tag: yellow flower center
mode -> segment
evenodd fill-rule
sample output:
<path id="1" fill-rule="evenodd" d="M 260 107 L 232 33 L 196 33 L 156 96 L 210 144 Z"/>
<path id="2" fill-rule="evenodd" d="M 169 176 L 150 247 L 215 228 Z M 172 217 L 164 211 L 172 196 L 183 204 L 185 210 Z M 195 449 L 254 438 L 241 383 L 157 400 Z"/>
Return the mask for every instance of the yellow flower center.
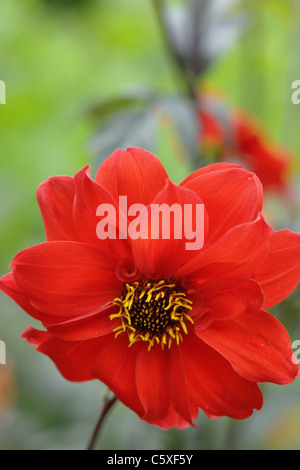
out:
<path id="1" fill-rule="evenodd" d="M 137 281 L 131 284 L 125 283 L 121 296 L 114 299 L 113 304 L 119 306 L 119 312 L 110 316 L 110 319 L 117 318 L 121 319 L 121 325 L 114 329 L 116 333 L 116 337 L 123 332 L 127 332 L 130 346 L 137 341 L 143 341 L 148 342 L 148 350 L 156 344 L 161 344 L 162 350 L 166 344 L 170 349 L 173 339 L 178 344 L 183 340 L 182 333 L 187 334 L 186 319 L 193 324 L 194 323 L 188 313 L 192 308 L 193 302 L 187 298 L 186 293 L 178 290 L 175 284 L 170 281 L 161 280 L 155 281 Z"/>

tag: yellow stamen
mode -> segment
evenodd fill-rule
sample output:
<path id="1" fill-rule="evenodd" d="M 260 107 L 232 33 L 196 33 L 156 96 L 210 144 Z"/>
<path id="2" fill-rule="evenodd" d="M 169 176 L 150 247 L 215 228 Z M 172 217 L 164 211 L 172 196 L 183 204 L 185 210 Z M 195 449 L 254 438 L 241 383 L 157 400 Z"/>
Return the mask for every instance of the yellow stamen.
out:
<path id="1" fill-rule="evenodd" d="M 186 293 L 178 290 L 177 285 L 170 281 L 161 280 L 159 281 L 137 281 L 132 284 L 125 283 L 121 296 L 114 299 L 113 304 L 119 307 L 118 313 L 110 314 L 110 319 L 120 318 L 121 324 L 114 329 L 115 337 L 122 333 L 127 332 L 130 346 L 139 340 L 148 343 L 148 351 L 155 345 L 160 344 L 163 350 L 166 345 L 170 349 L 174 340 L 178 346 L 183 340 L 181 332 L 188 335 L 188 330 L 186 322 L 194 323 L 191 317 L 187 312 L 193 309 L 193 302 L 187 298 Z"/>

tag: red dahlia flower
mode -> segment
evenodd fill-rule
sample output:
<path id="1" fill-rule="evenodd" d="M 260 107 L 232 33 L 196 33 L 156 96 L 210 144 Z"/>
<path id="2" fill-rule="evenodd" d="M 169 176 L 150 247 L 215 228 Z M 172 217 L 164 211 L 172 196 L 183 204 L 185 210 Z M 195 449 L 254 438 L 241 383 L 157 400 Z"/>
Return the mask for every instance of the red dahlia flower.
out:
<path id="1" fill-rule="evenodd" d="M 233 117 L 233 124 L 234 136 L 236 140 L 236 151 L 238 156 L 241 155 L 246 167 L 250 168 L 260 179 L 265 189 L 276 190 L 280 190 L 285 189 L 287 185 L 287 181 L 291 168 L 293 159 L 291 151 L 272 143 L 264 136 L 259 126 L 253 118 L 242 112 L 237 112 Z"/>
<path id="2" fill-rule="evenodd" d="M 259 178 L 265 190 L 277 192 L 281 192 L 287 188 L 288 180 L 291 174 L 295 159 L 292 151 L 274 143 L 267 137 L 266 133 L 258 121 L 248 113 L 231 108 L 221 95 L 212 92 L 204 94 L 201 98 L 202 106 L 198 109 L 199 131 L 199 142 L 203 155 L 215 161 L 229 161 L 243 165 L 246 169 L 255 173 Z"/>
<path id="3" fill-rule="evenodd" d="M 44 221 L 47 241 L 19 252 L 11 263 L 12 272 L 1 278 L 1 289 L 12 298 L 30 315 L 41 322 L 45 330 L 26 329 L 23 336 L 41 352 L 49 356 L 66 379 L 73 381 L 101 380 L 113 391 L 117 398 L 148 422 L 166 429 L 174 426 L 181 428 L 193 423 L 200 407 L 209 417 L 227 416 L 243 420 L 262 407 L 263 398 L 257 383 L 270 382 L 287 385 L 299 374 L 287 332 L 281 323 L 265 310 L 288 296 L 298 283 L 300 275 L 300 235 L 287 230 L 274 232 L 261 215 L 262 203 L 262 186 L 257 177 L 237 165 L 218 163 L 198 170 L 177 186 L 170 181 L 160 161 L 144 150 L 132 148 L 125 151 L 117 150 L 101 165 L 93 182 L 86 167 L 73 177 L 62 176 L 50 178 L 38 187 L 37 196 Z M 189 251 L 185 249 L 185 238 L 177 239 L 172 232 L 170 238 L 100 239 L 96 236 L 98 204 L 107 203 L 118 209 L 119 195 L 128 197 L 128 204 L 139 203 L 148 206 L 142 217 L 149 217 L 151 203 L 205 204 L 205 243 L 201 250 Z"/>

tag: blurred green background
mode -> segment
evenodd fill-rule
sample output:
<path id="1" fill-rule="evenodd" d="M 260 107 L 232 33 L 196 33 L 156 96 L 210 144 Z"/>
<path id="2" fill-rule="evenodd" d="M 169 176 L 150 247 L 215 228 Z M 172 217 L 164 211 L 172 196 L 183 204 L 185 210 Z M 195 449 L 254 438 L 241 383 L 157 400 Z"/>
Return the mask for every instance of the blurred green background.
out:
<path id="1" fill-rule="evenodd" d="M 44 231 L 35 196 L 37 186 L 50 176 L 63 174 L 72 176 L 89 162 L 93 175 L 98 163 L 94 142 L 95 121 L 88 116 L 88 111 L 102 101 L 139 90 L 154 89 L 160 93 L 176 93 L 182 89 L 182 83 L 164 46 L 151 0 L 79 0 L 75 1 L 43 0 L 0 0 L 0 79 L 6 82 L 6 105 L 0 105 L 0 276 L 5 274 L 14 255 L 22 249 L 44 241 Z M 101 407 L 105 387 L 99 382 L 76 384 L 64 380 L 47 357 L 37 353 L 19 336 L 28 325 L 38 325 L 2 293 L 0 299 L 0 339 L 6 343 L 7 365 L 0 365 L 0 449 L 80 449 L 85 448 Z M 300 77 L 300 3 L 286 0 L 249 1 L 240 2 L 240 8 L 251 10 L 251 21 L 240 38 L 205 71 L 204 78 L 222 90 L 235 106 L 243 107 L 261 118 L 267 131 L 275 140 L 287 145 L 299 155 L 300 151 L 300 107 L 291 103 L 291 83 Z M 119 403 L 108 417 L 99 441 L 99 448 L 115 449 L 300 449 L 300 380 L 289 386 L 263 385 L 265 401 L 264 408 L 245 421 L 239 422 L 228 419 L 209 420 L 200 411 L 196 429 L 163 431 L 148 425 Z M 178 183 L 190 172 L 190 161 L 174 158 L 175 130 L 163 118 L 158 122 L 153 147 L 172 177 Z M 292 341 L 300 339 L 299 316 L 299 295 L 294 294 L 276 311 L 289 331 Z M 299 205 L 290 212 L 280 206 L 280 225 L 299 231 Z M 136 144 L 137 134 L 133 131 L 126 140 L 126 146 Z M 299 187 L 299 172 L 294 174 L 293 185 L 296 192 Z M 180 2 L 172 1 L 170 5 L 176 7 Z"/>

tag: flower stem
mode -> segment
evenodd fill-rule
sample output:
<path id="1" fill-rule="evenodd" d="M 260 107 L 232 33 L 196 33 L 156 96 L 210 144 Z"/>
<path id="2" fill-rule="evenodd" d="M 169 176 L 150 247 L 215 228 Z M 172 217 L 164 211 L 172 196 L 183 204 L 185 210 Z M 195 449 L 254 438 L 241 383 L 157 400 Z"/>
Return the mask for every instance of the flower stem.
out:
<path id="1" fill-rule="evenodd" d="M 117 400 L 118 399 L 114 396 L 110 397 L 105 397 L 102 409 L 99 417 L 91 437 L 89 443 L 87 447 L 87 450 L 93 450 L 97 439 L 99 435 L 100 430 L 105 418 L 109 411 L 113 406 L 116 402 Z"/>
<path id="2" fill-rule="evenodd" d="M 178 71 L 181 75 L 186 88 L 187 93 L 190 98 L 195 99 L 195 89 L 194 82 L 191 76 L 185 66 L 180 56 L 175 49 L 172 42 L 171 38 L 164 20 L 163 4 L 162 0 L 152 0 L 153 7 L 156 15 L 157 19 L 166 48 L 169 52 L 173 60 L 174 64 Z"/>

